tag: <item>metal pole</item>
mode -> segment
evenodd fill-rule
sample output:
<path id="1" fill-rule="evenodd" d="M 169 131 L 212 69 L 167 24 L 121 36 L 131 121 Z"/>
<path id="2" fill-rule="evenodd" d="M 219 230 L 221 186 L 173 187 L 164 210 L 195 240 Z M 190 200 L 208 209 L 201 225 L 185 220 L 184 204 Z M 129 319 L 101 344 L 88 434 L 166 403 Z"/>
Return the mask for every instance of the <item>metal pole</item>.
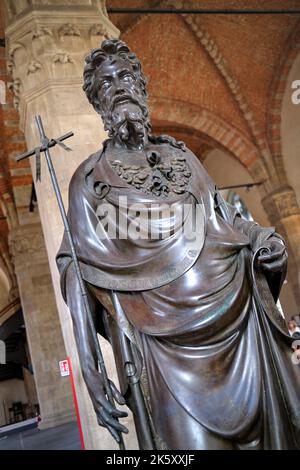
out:
<path id="1" fill-rule="evenodd" d="M 114 406 L 114 401 L 113 396 L 109 382 L 105 365 L 101 349 L 98 340 L 89 305 L 87 291 L 83 279 L 79 262 L 77 256 L 74 242 L 67 217 L 64 205 L 55 172 L 48 147 L 47 148 L 48 139 L 45 134 L 41 118 L 38 114 L 35 118 L 42 144 L 45 149 L 45 154 L 46 160 L 54 190 L 63 222 L 64 227 L 67 235 L 76 274 L 79 284 L 84 306 L 92 336 L 95 345 L 97 357 L 107 396 L 111 405 Z M 123 437 L 120 431 L 119 436 L 120 439 L 119 446 L 121 450 L 125 449 Z"/>
<path id="2" fill-rule="evenodd" d="M 124 371 L 131 391 L 133 402 L 134 412 L 134 417 L 136 424 L 137 432 L 137 436 L 141 449 L 146 450 L 151 450 L 156 449 L 152 435 L 149 419 L 144 397 L 142 391 L 140 381 L 140 377 L 138 376 L 133 354 L 129 340 L 121 329 L 122 328 L 118 328 L 120 346 L 122 353 L 122 358 L 124 362 Z M 122 308 L 115 291 L 111 291 L 111 296 L 113 305 L 117 314 L 122 316 L 124 315 Z"/>
<path id="3" fill-rule="evenodd" d="M 245 188 L 248 189 L 253 187 L 262 185 L 265 181 L 264 179 L 264 181 L 253 183 L 248 183 L 235 185 L 219 187 L 220 190 L 231 189 L 241 188 Z"/>
<path id="4" fill-rule="evenodd" d="M 195 9 L 177 8 L 179 9 L 171 8 L 128 8 L 107 8 L 107 13 L 110 14 L 182 14 L 205 15 L 283 15 L 287 14 L 298 15 L 300 14 L 300 9 L 231 9 L 227 8 L 223 9 Z"/>

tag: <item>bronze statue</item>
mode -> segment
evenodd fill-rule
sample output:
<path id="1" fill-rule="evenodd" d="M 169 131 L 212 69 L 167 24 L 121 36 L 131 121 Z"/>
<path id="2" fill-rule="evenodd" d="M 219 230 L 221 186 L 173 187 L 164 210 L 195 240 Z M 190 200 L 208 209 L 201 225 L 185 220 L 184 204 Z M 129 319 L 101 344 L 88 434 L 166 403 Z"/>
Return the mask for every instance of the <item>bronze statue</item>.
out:
<path id="1" fill-rule="evenodd" d="M 171 136 L 152 136 L 147 105 L 146 81 L 139 61 L 123 41 L 109 38 L 87 56 L 84 72 L 84 90 L 90 102 L 102 118 L 109 137 L 103 144 L 103 148 L 80 165 L 70 183 L 68 217 L 97 330 L 112 343 L 121 389 L 121 394 L 111 382 L 113 396 L 120 405 L 126 402 L 133 410 L 140 448 L 176 449 L 299 449 L 300 405 L 300 368 L 291 361 L 291 339 L 284 321 L 275 306 L 286 272 L 287 256 L 284 241 L 272 228 L 263 228 L 254 222 L 245 220 L 222 199 L 214 183 L 194 154 Z M 94 346 L 85 313 L 66 235 L 56 259 L 61 275 L 62 292 L 71 312 L 82 370 L 100 425 L 106 427 L 118 442 L 126 428 L 120 423 L 124 414 L 108 401 L 101 374 L 98 370 Z M 196 227 L 193 237 L 188 236 L 191 226 Z"/>

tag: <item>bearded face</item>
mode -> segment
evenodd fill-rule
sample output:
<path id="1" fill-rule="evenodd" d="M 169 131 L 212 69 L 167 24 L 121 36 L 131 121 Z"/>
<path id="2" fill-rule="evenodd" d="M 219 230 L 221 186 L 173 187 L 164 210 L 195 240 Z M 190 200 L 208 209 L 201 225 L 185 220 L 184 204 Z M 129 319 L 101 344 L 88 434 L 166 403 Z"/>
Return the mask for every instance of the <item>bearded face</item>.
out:
<path id="1" fill-rule="evenodd" d="M 98 97 L 101 104 L 101 114 L 105 127 L 111 137 L 118 136 L 121 140 L 125 142 L 134 135 L 135 140 L 143 140 L 148 124 L 148 113 L 145 94 L 134 72 L 130 63 L 125 59 L 113 56 L 103 62 L 97 71 L 96 79 L 98 86 Z"/>

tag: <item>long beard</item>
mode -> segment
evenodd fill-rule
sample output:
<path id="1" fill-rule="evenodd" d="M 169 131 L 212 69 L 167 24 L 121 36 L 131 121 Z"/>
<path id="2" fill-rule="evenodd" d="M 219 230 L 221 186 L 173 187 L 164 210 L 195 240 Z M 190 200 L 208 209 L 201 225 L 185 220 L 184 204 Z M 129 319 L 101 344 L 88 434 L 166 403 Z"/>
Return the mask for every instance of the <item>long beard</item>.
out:
<path id="1" fill-rule="evenodd" d="M 148 110 L 146 106 L 139 105 L 138 107 L 133 107 L 128 109 L 117 106 L 109 116 L 106 116 L 104 120 L 105 130 L 109 131 L 109 137 L 116 138 L 125 143 L 130 140 L 134 140 L 138 141 L 143 139 L 144 135 L 150 130 L 150 124 L 148 116 Z"/>
<path id="2" fill-rule="evenodd" d="M 126 143 L 130 141 L 142 142 L 146 133 L 147 129 L 145 123 L 140 121 L 134 121 L 127 118 L 120 126 L 114 129 L 114 134 L 113 136 L 118 138 L 122 142 Z"/>

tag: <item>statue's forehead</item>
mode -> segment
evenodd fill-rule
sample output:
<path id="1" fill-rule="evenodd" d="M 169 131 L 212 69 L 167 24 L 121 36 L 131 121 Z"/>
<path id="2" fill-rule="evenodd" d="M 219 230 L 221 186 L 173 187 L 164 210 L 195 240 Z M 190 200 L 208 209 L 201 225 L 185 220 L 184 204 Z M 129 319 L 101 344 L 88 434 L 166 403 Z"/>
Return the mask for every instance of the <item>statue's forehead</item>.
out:
<path id="1" fill-rule="evenodd" d="M 121 57 L 114 55 L 108 57 L 108 59 L 101 63 L 97 70 L 97 76 L 99 77 L 104 76 L 108 76 L 113 75 L 118 72 L 122 70 L 126 70 L 133 71 L 133 69 L 130 63 L 127 59 L 122 59 Z"/>

